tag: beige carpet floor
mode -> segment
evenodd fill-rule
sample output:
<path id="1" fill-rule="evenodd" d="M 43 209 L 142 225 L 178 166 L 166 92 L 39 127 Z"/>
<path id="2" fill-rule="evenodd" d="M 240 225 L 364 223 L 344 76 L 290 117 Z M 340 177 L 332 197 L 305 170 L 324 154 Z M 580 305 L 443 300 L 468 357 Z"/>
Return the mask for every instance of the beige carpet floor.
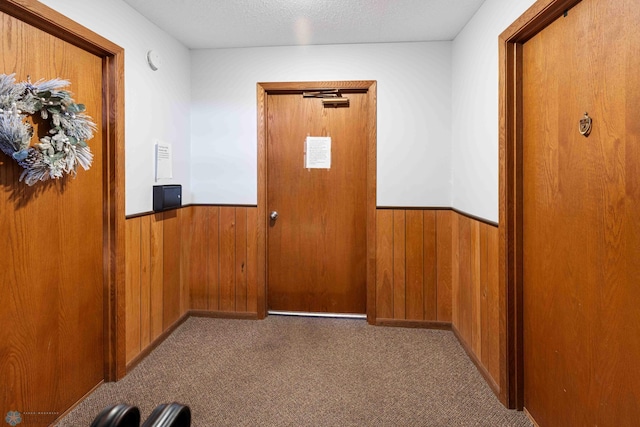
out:
<path id="1" fill-rule="evenodd" d="M 95 415 L 108 405 L 123 402 L 139 406 L 144 420 L 157 404 L 175 401 L 191 406 L 193 420 L 192 426 L 411 426 L 532 426 L 524 413 L 505 409 L 486 384 L 451 332 L 434 330 L 374 327 L 361 320 L 270 316 L 262 321 L 190 318 L 121 381 L 102 385 L 62 420 L 57 426 L 89 426 Z"/>

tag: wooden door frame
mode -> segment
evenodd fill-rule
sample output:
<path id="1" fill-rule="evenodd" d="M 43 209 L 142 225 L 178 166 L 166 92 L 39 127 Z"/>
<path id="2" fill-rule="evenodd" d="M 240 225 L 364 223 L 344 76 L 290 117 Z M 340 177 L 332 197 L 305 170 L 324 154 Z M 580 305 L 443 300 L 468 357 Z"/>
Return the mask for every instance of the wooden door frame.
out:
<path id="1" fill-rule="evenodd" d="M 375 298 L 376 212 L 377 122 L 377 81 L 325 81 L 321 82 L 291 82 L 257 83 L 258 184 L 258 277 L 262 279 L 262 285 L 258 284 L 257 301 L 258 318 L 262 319 L 266 316 L 267 308 L 266 288 L 267 284 L 267 262 L 268 258 L 266 241 L 268 228 L 267 183 L 267 168 L 268 162 L 266 145 L 268 128 L 266 119 L 267 109 L 267 97 L 270 93 L 299 92 L 310 89 L 345 89 L 366 91 L 368 98 L 366 193 L 366 291 L 367 296 L 366 307 L 367 321 L 371 324 L 375 323 Z"/>
<path id="2" fill-rule="evenodd" d="M 125 213 L 124 199 L 124 49 L 87 29 L 65 16 L 35 0 L 3 0 L 0 4 L 0 11 L 95 55 L 102 58 L 102 72 L 103 82 L 102 95 L 103 113 L 102 117 L 104 158 L 103 171 L 103 263 L 104 305 L 104 380 L 114 381 L 123 377 L 126 372 L 125 333 L 124 228 Z"/>
<path id="3" fill-rule="evenodd" d="M 523 298 L 523 247 L 522 240 L 523 218 L 523 161 L 522 157 L 523 131 L 523 116 L 522 85 L 523 73 L 522 60 L 524 43 L 540 32 L 581 0 L 538 0 L 499 36 L 499 240 L 499 262 L 501 330 L 501 385 L 500 400 L 509 408 L 523 409 L 524 401 Z"/>

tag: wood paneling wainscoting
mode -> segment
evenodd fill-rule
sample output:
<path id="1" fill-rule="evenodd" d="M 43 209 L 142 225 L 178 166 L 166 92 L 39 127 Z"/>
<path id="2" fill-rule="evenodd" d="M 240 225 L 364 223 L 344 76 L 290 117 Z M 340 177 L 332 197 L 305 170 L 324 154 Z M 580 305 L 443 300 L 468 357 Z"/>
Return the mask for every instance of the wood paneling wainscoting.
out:
<path id="1" fill-rule="evenodd" d="M 258 252 L 258 207 L 226 206 L 188 206 L 177 210 L 131 217 L 126 222 L 126 350 L 128 367 L 133 366 L 163 339 L 189 315 L 259 319 L 259 305 L 264 303 L 265 280 Z M 501 394 L 503 369 L 501 365 L 498 272 L 498 227 L 450 209 L 397 209 L 377 208 L 376 239 L 375 325 L 452 329 L 469 355 L 495 392 Z"/>
<path id="2" fill-rule="evenodd" d="M 465 349 L 496 394 L 499 396 L 502 384 L 500 356 L 501 352 L 500 334 L 499 285 L 498 267 L 499 263 L 498 227 L 456 212 L 453 217 L 452 226 L 453 263 L 452 296 L 452 323 L 454 332 Z"/>
<path id="3" fill-rule="evenodd" d="M 134 365 L 162 340 L 190 314 L 201 315 L 257 318 L 257 313 L 257 207 L 189 206 L 180 209 L 128 218 L 126 222 L 126 359 L 129 367 Z"/>
<path id="4" fill-rule="evenodd" d="M 146 348 L 157 339 L 185 313 L 185 301 L 187 297 L 181 275 L 181 220 L 184 214 L 183 210 L 173 210 L 168 212 L 146 215 L 127 219 L 125 228 L 126 244 L 126 357 L 128 365 Z"/>
<path id="5" fill-rule="evenodd" d="M 449 210 L 397 209 L 378 209 L 376 225 L 376 324 L 392 324 L 400 326 L 416 326 L 437 327 L 439 323 L 450 324 L 452 312 L 451 223 L 454 212 Z"/>
<path id="6" fill-rule="evenodd" d="M 257 224 L 257 207 L 201 206 L 192 206 L 183 210 L 182 266 L 185 280 L 189 285 L 188 309 L 193 311 L 226 314 L 237 314 L 237 317 L 257 316 L 258 282 L 265 283 L 258 279 Z"/>
<path id="7" fill-rule="evenodd" d="M 376 325 L 440 328 L 452 329 L 467 352 L 496 394 L 500 393 L 501 385 L 498 256 L 498 230 L 497 226 L 450 209 L 394 209 L 378 208 L 377 213 L 376 234 Z"/>

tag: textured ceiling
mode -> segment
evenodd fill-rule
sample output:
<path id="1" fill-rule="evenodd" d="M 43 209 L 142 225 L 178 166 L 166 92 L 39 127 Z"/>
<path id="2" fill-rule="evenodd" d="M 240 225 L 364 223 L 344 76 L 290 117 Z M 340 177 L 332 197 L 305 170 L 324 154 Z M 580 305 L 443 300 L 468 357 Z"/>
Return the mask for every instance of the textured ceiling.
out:
<path id="1" fill-rule="evenodd" d="M 216 48 L 358 43 L 373 43 L 452 40 L 480 7 L 484 0 L 123 0 L 143 15 L 190 48 Z"/>

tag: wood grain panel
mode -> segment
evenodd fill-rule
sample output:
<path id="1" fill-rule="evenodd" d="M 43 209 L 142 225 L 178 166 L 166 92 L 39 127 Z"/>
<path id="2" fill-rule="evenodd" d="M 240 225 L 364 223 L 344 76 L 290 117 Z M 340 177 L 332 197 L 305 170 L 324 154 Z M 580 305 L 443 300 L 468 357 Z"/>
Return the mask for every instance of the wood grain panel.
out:
<path id="1" fill-rule="evenodd" d="M 141 224 L 139 217 L 126 222 L 125 233 L 125 254 L 126 264 L 125 268 L 126 280 L 126 291 L 125 295 L 126 313 L 126 357 L 127 363 L 137 356 L 141 349 L 141 323 L 140 308 L 141 298 L 140 294 L 141 274 L 141 253 L 140 248 L 141 238 L 140 236 Z"/>
<path id="2" fill-rule="evenodd" d="M 259 269 L 258 266 L 259 259 L 258 254 L 258 212 L 256 207 L 251 207 L 247 209 L 247 240 L 246 244 L 247 262 L 247 304 L 246 311 L 252 313 L 258 313 L 258 286 L 264 286 L 264 281 L 259 281 L 258 274 Z"/>
<path id="3" fill-rule="evenodd" d="M 481 310 L 481 265 L 482 251 L 481 224 L 477 221 L 471 221 L 471 270 L 469 288 L 470 310 L 470 316 L 469 320 L 470 324 L 471 338 L 469 342 L 471 345 L 475 354 L 480 356 L 482 351 L 481 346 L 482 341 L 481 332 L 481 328 L 482 324 L 481 319 L 482 315 Z"/>
<path id="4" fill-rule="evenodd" d="M 147 348 L 151 341 L 151 216 L 147 215 L 139 218 L 140 224 L 140 345 L 141 349 Z"/>
<path id="5" fill-rule="evenodd" d="M 188 230 L 193 214 L 188 208 L 181 211 L 174 211 L 131 218 L 126 221 L 127 251 L 126 261 L 127 281 L 127 303 L 126 307 L 127 319 L 126 331 L 127 335 L 127 365 L 134 366 L 140 360 L 140 356 L 156 346 L 166 333 L 187 310 L 189 292 L 184 271 L 187 264 L 183 258 L 190 256 L 191 243 L 188 238 L 182 239 L 182 235 L 189 235 Z M 138 281 L 138 295 L 135 289 L 130 288 L 129 283 Z M 133 343 L 137 335 L 138 345 Z"/>
<path id="6" fill-rule="evenodd" d="M 377 318 L 393 318 L 393 284 L 394 280 L 393 265 L 394 260 L 393 241 L 393 210 L 377 210 L 377 223 L 376 228 L 377 232 L 376 241 L 376 314 Z"/>
<path id="7" fill-rule="evenodd" d="M 243 317 L 257 315 L 258 294 L 257 211 L 255 207 L 190 206 L 178 210 L 132 218 L 126 221 L 127 231 L 127 254 L 133 254 L 136 250 L 139 256 L 127 256 L 127 362 L 131 367 L 136 365 L 148 352 L 156 346 L 189 310 L 200 315 Z M 233 300 L 227 301 L 225 311 L 220 308 L 220 293 L 219 278 L 220 266 L 226 264 L 227 278 L 226 294 L 235 296 Z M 225 211 L 227 230 L 225 248 L 221 250 L 220 241 L 220 211 Z M 129 284 L 134 282 L 139 283 L 139 296 Z"/>
<path id="8" fill-rule="evenodd" d="M 459 258 L 458 269 L 459 273 L 458 294 L 458 311 L 459 315 L 458 322 L 453 324 L 457 327 L 468 346 L 472 344 L 472 286 L 471 274 L 472 266 L 472 254 L 471 250 L 472 240 L 472 220 L 464 216 L 459 216 Z"/>
<path id="9" fill-rule="evenodd" d="M 500 351 L 500 335 L 501 331 L 500 318 L 500 294 L 498 269 L 499 251 L 499 231 L 497 227 L 487 226 L 487 254 L 485 267 L 487 272 L 486 300 L 487 320 L 486 327 L 483 327 L 483 332 L 488 338 L 486 342 L 487 351 L 484 357 L 486 366 L 493 379 L 499 384 L 501 380 Z"/>
<path id="10" fill-rule="evenodd" d="M 437 234 L 436 211 L 425 211 L 422 212 L 423 216 L 423 265 L 424 273 L 423 277 L 424 313 L 423 320 L 440 321 L 438 317 L 438 296 L 437 269 L 438 265 L 437 258 Z M 449 296 L 449 305 L 450 303 L 450 294 Z"/>
<path id="11" fill-rule="evenodd" d="M 500 379 L 505 369 L 500 365 L 500 334 L 498 262 L 498 227 L 451 210 L 405 209 L 377 209 L 376 262 L 376 324 L 413 327 L 442 327 L 451 324 L 466 350 L 496 394 L 500 393 Z"/>
<path id="12" fill-rule="evenodd" d="M 189 281 L 187 287 L 193 295 L 198 291 L 203 295 L 198 305 L 189 305 L 188 309 L 195 310 L 199 313 L 220 311 L 241 313 L 245 312 L 258 313 L 259 286 L 260 282 L 258 273 L 259 269 L 257 209 L 253 207 L 213 206 L 195 206 L 189 208 L 194 210 L 190 220 L 194 222 L 188 229 L 200 234 L 200 237 L 183 238 L 183 244 L 191 238 L 191 246 L 201 255 L 193 256 L 189 264 L 192 271 L 185 274 Z M 198 261 L 199 266 L 193 267 L 196 258 L 203 258 Z M 206 286 L 200 282 L 200 277 L 204 277 Z"/>
<path id="13" fill-rule="evenodd" d="M 479 235 L 480 239 L 479 262 L 480 277 L 477 290 L 475 291 L 477 303 L 476 334 L 476 338 L 479 342 L 479 346 L 475 350 L 483 364 L 488 370 L 489 362 L 488 356 L 490 335 L 489 324 L 488 273 L 490 260 L 488 251 L 489 229 L 492 227 L 483 223 L 479 223 Z"/>
<path id="14" fill-rule="evenodd" d="M 469 315 L 469 325 L 464 333 L 460 327 L 460 337 L 471 345 L 473 329 L 481 342 L 479 352 L 475 346 L 470 349 L 495 379 L 499 374 L 498 328 L 497 253 L 498 229 L 448 210 L 381 209 L 377 210 L 376 315 L 384 325 L 403 320 L 409 326 L 441 327 L 452 320 L 443 320 L 437 316 L 451 315 L 453 308 L 460 313 L 472 313 L 474 303 L 481 302 L 474 317 Z M 207 307 L 195 310 L 200 314 L 220 315 L 224 312 L 238 315 L 242 312 L 256 313 L 257 295 L 256 287 L 257 231 L 257 208 L 197 206 L 176 217 L 181 224 L 180 244 L 192 247 L 197 240 L 207 249 L 195 248 L 206 255 L 206 270 L 201 265 L 194 269 L 206 272 L 208 282 Z M 164 240 L 176 240 L 165 236 L 165 219 L 158 220 L 157 216 L 147 216 L 140 219 L 148 222 L 148 252 L 151 253 L 153 234 L 162 236 L 162 248 L 159 252 L 164 270 Z M 394 265 L 398 265 L 406 273 L 401 276 L 403 309 L 407 307 L 402 318 L 394 317 Z M 217 280 L 219 271 L 226 284 L 223 294 L 234 297 L 228 299 L 224 310 L 219 305 Z M 452 303 L 453 272 L 458 277 L 467 277 L 467 287 L 457 286 L 457 304 Z M 451 267 L 455 257 L 458 261 L 460 245 L 466 247 L 464 258 L 468 266 L 466 273 L 459 262 L 455 269 Z M 478 286 L 473 285 L 471 266 L 473 254 L 477 254 Z M 191 287 L 202 289 L 199 282 L 184 284 L 191 294 L 195 291 Z M 413 314 L 414 319 L 406 318 L 413 303 L 411 310 L 421 311 L 422 317 Z M 192 249 L 179 253 L 197 259 Z M 414 281 L 413 285 L 420 284 L 420 290 L 416 292 L 407 283 Z M 415 279 L 413 268 L 421 269 L 417 275 L 421 280 Z M 204 234 L 205 239 L 185 234 Z M 149 260 L 148 265 L 158 264 L 158 260 Z M 479 292 L 480 298 L 475 300 L 472 294 Z M 194 265 L 183 262 L 181 268 Z M 244 298 L 237 299 L 244 289 Z M 157 223 L 154 230 L 151 217 Z M 246 279 L 236 280 L 244 274 Z M 447 295 L 450 301 L 442 301 Z M 475 324 L 479 313 L 479 325 Z M 194 277 L 189 273 L 183 277 Z"/>
<path id="15" fill-rule="evenodd" d="M 164 251 L 163 240 L 163 213 L 158 213 L 151 216 L 150 227 L 150 322 L 151 340 L 156 339 L 163 331 L 163 301 L 164 297 L 163 286 L 163 272 L 164 262 L 163 257 Z"/>
<path id="16" fill-rule="evenodd" d="M 439 306 L 443 306 L 442 313 L 446 322 L 450 322 L 452 302 L 451 283 L 452 266 L 451 211 L 423 209 L 383 209 L 377 209 L 376 264 L 376 295 L 377 317 L 387 322 L 393 319 L 400 320 L 415 320 L 437 322 L 442 321 L 438 313 Z M 438 239 L 438 214 L 445 218 L 440 227 L 440 235 Z M 439 281 L 442 288 L 441 296 L 438 291 Z"/>
<path id="17" fill-rule="evenodd" d="M 406 288 L 405 297 L 406 319 L 413 320 L 424 320 L 424 307 L 425 303 L 424 292 L 424 236 L 423 213 L 421 210 L 408 210 L 405 215 L 406 222 L 405 226 L 406 256 L 405 260 L 406 272 Z"/>
<path id="18" fill-rule="evenodd" d="M 453 250 L 452 241 L 453 237 L 452 226 L 452 217 L 457 214 L 450 210 L 440 210 L 435 212 L 436 218 L 436 252 L 437 300 L 437 320 L 444 322 L 452 322 L 452 311 L 453 297 L 452 293 L 453 277 Z"/>
<path id="19" fill-rule="evenodd" d="M 405 214 L 405 210 L 393 210 L 393 232 L 394 268 L 393 266 L 394 278 L 393 284 L 394 294 L 393 304 L 394 310 L 393 319 L 406 319 L 406 241 Z"/>
<path id="20" fill-rule="evenodd" d="M 182 245 L 187 247 L 188 251 L 185 255 L 185 260 L 186 276 L 189 286 L 189 309 L 204 310 L 208 309 L 209 299 L 209 248 L 211 243 L 208 241 L 209 237 L 209 215 L 210 209 L 205 207 L 189 207 L 190 215 L 183 225 L 183 230 L 187 231 L 182 237 Z"/>
<path id="21" fill-rule="evenodd" d="M 382 208 L 377 210 L 376 263 L 376 316 L 386 322 L 393 320 L 406 320 L 440 322 L 451 322 L 452 298 L 452 224 L 453 212 L 447 210 L 413 209 L 388 209 Z M 439 216 L 443 218 L 439 227 L 437 220 Z M 442 314 L 437 313 L 441 306 Z M 438 293 L 441 286 L 442 292 Z"/>
<path id="22" fill-rule="evenodd" d="M 220 311 L 235 311 L 236 295 L 236 265 L 235 261 L 236 249 L 236 208 L 232 207 L 220 207 L 220 269 L 219 273 L 220 281 Z"/>
<path id="23" fill-rule="evenodd" d="M 239 207 L 236 210 L 236 225 L 235 248 L 235 263 L 236 267 L 235 282 L 235 312 L 247 312 L 247 208 Z"/>
<path id="24" fill-rule="evenodd" d="M 187 207 L 184 209 L 177 209 L 178 223 L 179 239 L 176 251 L 178 255 L 179 281 L 180 282 L 179 289 L 180 300 L 179 315 L 181 316 L 189 310 L 190 304 L 190 299 L 189 282 L 187 264 L 189 264 L 189 259 L 184 252 L 190 252 L 190 247 L 182 240 L 185 236 L 185 229 L 189 219 L 192 215 L 192 211 L 191 207 Z"/>
<path id="25" fill-rule="evenodd" d="M 194 226 L 193 222 L 193 218 L 195 214 L 195 209 L 189 206 L 179 209 L 179 219 L 181 239 L 179 250 L 180 252 L 180 279 L 182 287 L 186 286 L 186 290 L 185 294 L 181 288 L 181 295 L 186 299 L 182 308 L 181 311 L 188 309 L 192 304 L 191 287 L 188 285 L 190 281 L 189 275 L 191 270 L 191 253 L 193 249 L 197 249 L 192 247 L 194 237 L 191 232 L 191 227 Z"/>
<path id="26" fill-rule="evenodd" d="M 207 210 L 209 214 L 208 223 L 208 232 L 206 242 L 208 246 L 208 256 L 207 260 L 208 270 L 208 309 L 212 311 L 216 311 L 220 310 L 220 207 L 202 207 Z"/>
<path id="27" fill-rule="evenodd" d="M 139 290 L 138 298 L 130 305 L 128 297 L 126 311 L 128 313 L 126 329 L 129 344 L 127 348 L 127 364 L 134 366 L 140 359 L 140 355 L 147 352 L 158 344 L 158 340 L 166 336 L 166 331 L 173 327 L 187 309 L 189 302 L 189 285 L 185 271 L 189 263 L 186 258 L 191 258 L 192 242 L 190 238 L 189 228 L 192 224 L 194 213 L 189 207 L 185 209 L 131 218 L 126 221 L 127 239 L 127 249 L 126 265 L 128 278 L 127 283 L 132 282 L 132 274 L 138 274 Z M 139 343 L 136 351 L 131 343 L 137 332 Z M 137 252 L 139 256 L 132 256 L 133 241 L 137 241 Z M 132 230 L 136 230 L 138 236 L 132 237 Z M 129 289 L 127 295 L 132 294 Z M 138 273 L 132 273 L 137 269 Z"/>
<path id="28" fill-rule="evenodd" d="M 452 241 L 454 256 L 454 287 L 452 304 L 453 317 L 453 327 L 466 350 L 491 387 L 497 394 L 501 393 L 501 377 L 504 368 L 500 364 L 500 338 L 498 256 L 498 228 L 458 213 L 452 212 Z"/>
<path id="29" fill-rule="evenodd" d="M 457 327 L 460 323 L 460 309 L 461 311 L 460 289 L 460 215 L 452 211 L 451 216 L 451 231 L 452 253 L 452 324 Z"/>
<path id="30" fill-rule="evenodd" d="M 180 258 L 181 250 L 180 225 L 177 210 L 164 212 L 163 217 L 163 246 L 164 250 L 163 255 L 163 331 L 170 327 L 180 316 L 181 299 L 180 290 Z"/>

